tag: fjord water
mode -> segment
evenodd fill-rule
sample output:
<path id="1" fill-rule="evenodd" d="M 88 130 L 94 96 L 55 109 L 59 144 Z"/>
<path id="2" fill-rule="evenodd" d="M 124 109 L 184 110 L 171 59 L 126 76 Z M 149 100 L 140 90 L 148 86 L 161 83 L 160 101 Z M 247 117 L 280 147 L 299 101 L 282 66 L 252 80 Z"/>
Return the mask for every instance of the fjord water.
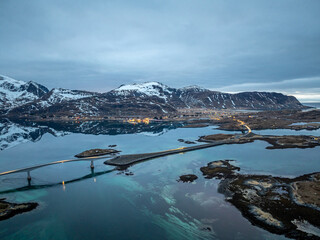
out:
<path id="1" fill-rule="evenodd" d="M 224 196 L 217 192 L 218 181 L 205 179 L 199 169 L 211 161 L 223 159 L 231 159 L 246 173 L 268 174 L 292 177 L 320 170 L 319 148 L 303 149 L 266 150 L 266 142 L 259 141 L 249 144 L 227 145 L 159 158 L 137 164 L 128 169 L 134 175 L 127 175 L 103 164 L 103 160 L 95 161 L 95 171 L 91 172 L 89 162 L 84 161 L 50 166 L 32 171 L 32 187 L 22 188 L 27 185 L 26 172 L 0 177 L 0 197 L 13 202 L 39 202 L 37 209 L 0 222 L 0 239 L 202 239 L 286 239 L 285 237 L 271 234 L 264 230 L 251 225 L 236 208 L 224 200 Z M 170 149 L 188 145 L 177 141 L 180 138 L 187 140 L 197 140 L 199 136 L 223 132 L 212 127 L 204 128 L 175 128 L 155 134 L 148 132 L 112 135 L 73 133 L 61 134 L 58 138 L 46 132 L 38 141 L 22 143 L 0 152 L 0 170 L 4 171 L 70 158 L 81 151 L 93 148 L 105 148 L 109 145 L 116 144 L 116 149 L 121 150 L 122 154 L 150 152 Z M 320 135 L 320 131 L 307 131 L 273 130 L 271 134 L 305 134 Z M 196 174 L 199 178 L 193 183 L 183 183 L 176 181 L 181 174 Z M 270 134 L 270 130 L 258 132 Z M 66 185 L 59 184 L 64 180 Z M 213 231 L 207 231 L 208 226 Z"/>

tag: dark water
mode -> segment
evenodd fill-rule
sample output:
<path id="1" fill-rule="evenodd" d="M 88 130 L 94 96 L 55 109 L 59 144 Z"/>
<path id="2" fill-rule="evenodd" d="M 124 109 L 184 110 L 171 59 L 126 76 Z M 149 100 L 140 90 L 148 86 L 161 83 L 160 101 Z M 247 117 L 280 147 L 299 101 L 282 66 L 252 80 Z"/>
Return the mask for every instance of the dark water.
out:
<path id="1" fill-rule="evenodd" d="M 234 159 L 243 172 L 291 176 L 295 176 L 320 170 L 319 148 L 307 149 L 265 150 L 266 142 L 258 142 L 242 145 L 228 145 L 154 159 L 132 166 L 129 170 L 135 175 L 127 176 L 116 171 L 112 171 L 113 167 L 104 165 L 102 160 L 96 161 L 93 174 L 87 162 L 77 162 L 52 166 L 32 171 L 32 188 L 19 189 L 27 185 L 26 174 L 24 173 L 0 177 L 0 198 L 6 198 L 10 201 L 18 202 L 35 201 L 41 205 L 34 211 L 16 216 L 8 220 L 0 222 L 0 239 L 287 239 L 282 236 L 271 234 L 264 230 L 251 225 L 236 208 L 224 200 L 224 196 L 217 192 L 218 181 L 204 179 L 199 168 L 211 161 L 222 159 Z M 188 145 L 177 141 L 176 139 L 195 140 L 202 135 L 222 132 L 211 127 L 194 129 L 190 128 L 179 128 L 174 124 L 147 126 L 115 126 L 109 123 L 87 123 L 82 125 L 78 123 L 55 126 L 45 124 L 41 126 L 30 123 L 26 126 L 6 122 L 1 125 L 1 142 L 3 149 L 0 153 L 0 172 L 42 163 L 71 158 L 75 154 L 90 148 L 104 148 L 111 144 L 117 144 L 117 148 L 124 154 L 166 150 Z M 193 183 L 176 182 L 180 175 L 193 173 L 200 177 Z M 311 132 L 307 131 L 300 132 L 288 131 L 292 133 L 320 135 L 320 130 Z M 202 229 L 209 226 L 213 229 L 210 233 Z M 273 133 L 282 134 L 284 130 L 278 130 Z M 66 181 L 65 188 L 60 184 L 62 181 Z"/>

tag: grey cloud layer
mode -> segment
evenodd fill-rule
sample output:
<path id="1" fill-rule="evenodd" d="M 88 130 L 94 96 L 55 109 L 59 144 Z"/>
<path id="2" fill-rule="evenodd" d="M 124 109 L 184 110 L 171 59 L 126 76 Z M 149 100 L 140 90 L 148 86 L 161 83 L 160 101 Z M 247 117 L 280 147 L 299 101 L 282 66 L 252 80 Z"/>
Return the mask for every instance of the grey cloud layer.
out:
<path id="1" fill-rule="evenodd" d="M 123 83 L 128 83 L 155 80 L 176 87 L 195 84 L 214 89 L 223 89 L 227 91 L 237 91 L 247 84 L 273 83 L 270 86 L 289 79 L 312 79 L 320 76 L 320 1 L 274 1 L 193 1 L 189 0 L 179 1 L 83 1 L 75 0 L 37 1 L 5 0 L 0 2 L 0 73 L 24 80 L 34 80 L 54 88 L 58 86 L 94 90 L 107 90 Z M 320 81 L 306 81 L 301 91 L 318 94 L 320 86 Z M 281 83 L 277 90 L 292 93 L 300 90 Z"/>

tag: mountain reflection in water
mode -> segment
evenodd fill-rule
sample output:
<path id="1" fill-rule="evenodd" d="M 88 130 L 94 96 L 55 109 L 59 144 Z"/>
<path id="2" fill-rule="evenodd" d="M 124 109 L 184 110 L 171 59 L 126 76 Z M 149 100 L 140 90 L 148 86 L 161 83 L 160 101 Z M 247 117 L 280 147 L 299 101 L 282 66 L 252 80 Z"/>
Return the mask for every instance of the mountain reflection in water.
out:
<path id="1" fill-rule="evenodd" d="M 78 122 L 74 121 L 62 122 L 40 122 L 18 121 L 14 121 L 6 119 L 0 119 L 0 151 L 10 148 L 19 144 L 31 141 L 32 142 L 38 142 L 44 134 L 48 133 L 56 137 L 63 136 L 72 133 L 78 133 L 96 135 L 114 135 L 125 134 L 144 133 L 150 135 L 160 135 L 170 130 L 183 126 L 183 123 L 175 122 L 153 122 L 149 124 L 138 124 L 134 125 L 126 122 L 110 121 L 94 121 Z"/>

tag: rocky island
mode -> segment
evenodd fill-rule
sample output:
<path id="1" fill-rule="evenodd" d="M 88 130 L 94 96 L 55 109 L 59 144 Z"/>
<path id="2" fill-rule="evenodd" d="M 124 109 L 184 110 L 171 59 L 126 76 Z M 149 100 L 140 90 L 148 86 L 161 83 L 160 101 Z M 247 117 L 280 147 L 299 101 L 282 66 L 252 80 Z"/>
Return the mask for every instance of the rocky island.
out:
<path id="1" fill-rule="evenodd" d="M 30 211 L 34 209 L 38 206 L 38 203 L 19 203 L 21 204 L 16 203 L 12 203 L 8 202 L 3 199 L 1 199 L 0 202 L 0 221 L 3 220 L 10 218 L 18 214 L 19 214 Z"/>
<path id="2" fill-rule="evenodd" d="M 97 156 L 101 156 L 111 154 L 119 153 L 120 151 L 113 149 L 90 149 L 75 155 L 75 157 L 79 158 L 92 157 Z"/>
<path id="3" fill-rule="evenodd" d="M 193 174 L 188 174 L 180 176 L 178 181 L 185 182 L 192 182 L 196 180 L 197 179 L 199 178 L 195 175 Z"/>
<path id="4" fill-rule="evenodd" d="M 224 194 L 227 200 L 240 210 L 243 215 L 253 224 L 263 228 L 273 233 L 285 235 L 286 237 L 298 239 L 320 239 L 320 172 L 308 174 L 294 178 L 289 178 L 277 177 L 266 175 L 249 175 L 239 173 L 240 168 L 231 164 L 233 160 L 219 160 L 208 163 L 206 166 L 200 168 L 205 178 L 212 179 L 220 179 L 218 191 Z"/>
<path id="5" fill-rule="evenodd" d="M 275 149 L 298 148 L 312 148 L 320 145 L 320 137 L 316 136 L 304 135 L 286 135 L 282 136 L 272 135 L 262 135 L 251 133 L 245 135 L 233 134 L 216 134 L 204 136 L 200 137 L 198 141 L 202 142 L 213 143 L 222 141 L 226 144 L 241 144 L 253 142 L 257 140 L 264 141 L 272 145 L 265 148 L 269 149 Z"/>

